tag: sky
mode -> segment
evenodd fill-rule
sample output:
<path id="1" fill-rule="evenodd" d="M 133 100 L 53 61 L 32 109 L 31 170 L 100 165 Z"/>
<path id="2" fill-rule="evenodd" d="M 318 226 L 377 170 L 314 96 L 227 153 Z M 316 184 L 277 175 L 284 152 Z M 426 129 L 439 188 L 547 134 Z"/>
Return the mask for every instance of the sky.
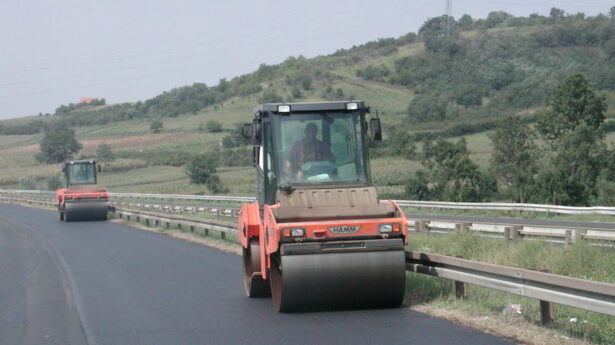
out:
<path id="1" fill-rule="evenodd" d="M 291 56 L 311 57 L 330 54 L 341 48 L 347 48 L 383 37 L 396 37 L 418 30 L 427 19 L 441 15 L 445 10 L 445 0 L 232 0 L 1 0 L 0 6 L 0 119 L 53 112 L 61 104 L 76 103 L 82 97 L 104 98 L 110 103 L 143 101 L 172 88 L 199 82 L 214 86 L 222 78 L 230 78 L 256 70 L 261 63 L 276 64 Z M 606 13 L 614 4 L 612 0 L 562 0 L 556 1 L 506 0 L 452 0 L 453 16 L 457 18 L 466 13 L 475 18 L 485 18 L 490 11 L 504 10 L 516 16 L 526 16 L 532 13 L 548 14 L 551 7 L 563 8 L 567 13 L 583 12 L 588 15 Z"/>

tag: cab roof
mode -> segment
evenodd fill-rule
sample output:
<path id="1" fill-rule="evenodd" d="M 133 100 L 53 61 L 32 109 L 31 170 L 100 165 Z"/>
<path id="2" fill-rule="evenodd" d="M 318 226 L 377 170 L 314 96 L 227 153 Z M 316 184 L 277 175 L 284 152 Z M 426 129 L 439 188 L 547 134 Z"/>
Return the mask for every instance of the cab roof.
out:
<path id="1" fill-rule="evenodd" d="M 93 164 L 97 162 L 94 160 L 72 160 L 70 161 L 65 162 L 65 165 L 76 164 Z"/>
<path id="2" fill-rule="evenodd" d="M 370 111 L 365 106 L 364 102 L 360 100 L 353 100 L 351 101 L 340 101 L 318 102 L 307 102 L 285 103 L 264 103 L 253 108 L 253 113 L 264 112 L 270 112 L 277 113 L 278 107 L 280 105 L 289 105 L 291 108 L 291 112 L 299 112 L 322 111 L 332 110 L 330 111 L 346 110 L 346 103 L 357 103 L 358 109 L 361 110 L 365 110 Z"/>

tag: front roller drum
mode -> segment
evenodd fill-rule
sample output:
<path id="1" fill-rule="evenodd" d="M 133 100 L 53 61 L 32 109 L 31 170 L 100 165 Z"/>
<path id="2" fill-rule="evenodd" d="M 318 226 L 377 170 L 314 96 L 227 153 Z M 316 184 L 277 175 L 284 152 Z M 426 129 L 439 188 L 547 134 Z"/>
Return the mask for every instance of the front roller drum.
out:
<path id="1" fill-rule="evenodd" d="M 260 247 L 258 239 L 251 239 L 248 248 L 243 248 L 244 276 L 244 282 L 246 294 L 249 298 L 270 297 L 271 295 L 269 281 L 263 279 L 260 273 L 261 268 L 260 251 Z"/>
<path id="2" fill-rule="evenodd" d="M 280 312 L 366 308 L 388 308 L 400 306 L 403 301 L 405 289 L 405 255 L 403 250 L 378 251 L 312 254 L 298 255 L 282 255 L 272 258 L 271 273 L 270 278 L 274 309 Z"/>
<path id="3" fill-rule="evenodd" d="M 83 202 L 74 202 L 66 203 L 63 211 L 64 217 L 65 222 L 77 221 L 94 221 L 107 220 L 108 209 L 108 205 L 106 201 L 102 201 L 90 202 L 85 201 Z"/>

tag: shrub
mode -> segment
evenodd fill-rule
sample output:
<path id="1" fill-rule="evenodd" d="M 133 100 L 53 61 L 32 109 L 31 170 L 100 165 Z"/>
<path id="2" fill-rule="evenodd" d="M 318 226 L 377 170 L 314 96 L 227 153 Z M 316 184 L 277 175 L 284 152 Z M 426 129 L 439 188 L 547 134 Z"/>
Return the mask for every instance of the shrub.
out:
<path id="1" fill-rule="evenodd" d="M 21 189 L 30 190 L 35 190 L 36 188 L 36 180 L 33 178 L 29 176 L 22 176 L 21 178 L 20 176 L 19 184 Z"/>
<path id="2" fill-rule="evenodd" d="M 164 125 L 161 119 L 156 119 L 152 121 L 150 125 L 150 129 L 152 132 L 153 133 L 158 133 L 163 129 Z"/>
<path id="3" fill-rule="evenodd" d="M 208 132 L 213 133 L 221 132 L 222 130 L 222 124 L 219 122 L 215 120 L 209 120 L 205 125 Z"/>
<path id="4" fill-rule="evenodd" d="M 60 188 L 64 185 L 64 181 L 62 179 L 59 175 L 52 175 L 46 179 L 47 189 L 53 191 L 54 191 Z"/>
<path id="5" fill-rule="evenodd" d="M 110 146 L 106 143 L 101 143 L 97 148 L 96 153 L 96 157 L 99 162 L 105 165 L 106 165 L 114 160 L 114 155 Z"/>

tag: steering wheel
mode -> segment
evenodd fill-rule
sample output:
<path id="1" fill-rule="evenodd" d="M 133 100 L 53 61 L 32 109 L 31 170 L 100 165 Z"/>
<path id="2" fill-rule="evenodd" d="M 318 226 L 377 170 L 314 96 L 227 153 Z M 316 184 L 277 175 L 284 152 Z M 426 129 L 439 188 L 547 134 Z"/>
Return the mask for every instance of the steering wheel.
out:
<path id="1" fill-rule="evenodd" d="M 332 175 L 337 174 L 337 165 L 330 161 L 312 161 L 314 162 L 309 162 L 302 165 L 301 169 L 306 177 L 314 176 L 323 174 Z"/>

